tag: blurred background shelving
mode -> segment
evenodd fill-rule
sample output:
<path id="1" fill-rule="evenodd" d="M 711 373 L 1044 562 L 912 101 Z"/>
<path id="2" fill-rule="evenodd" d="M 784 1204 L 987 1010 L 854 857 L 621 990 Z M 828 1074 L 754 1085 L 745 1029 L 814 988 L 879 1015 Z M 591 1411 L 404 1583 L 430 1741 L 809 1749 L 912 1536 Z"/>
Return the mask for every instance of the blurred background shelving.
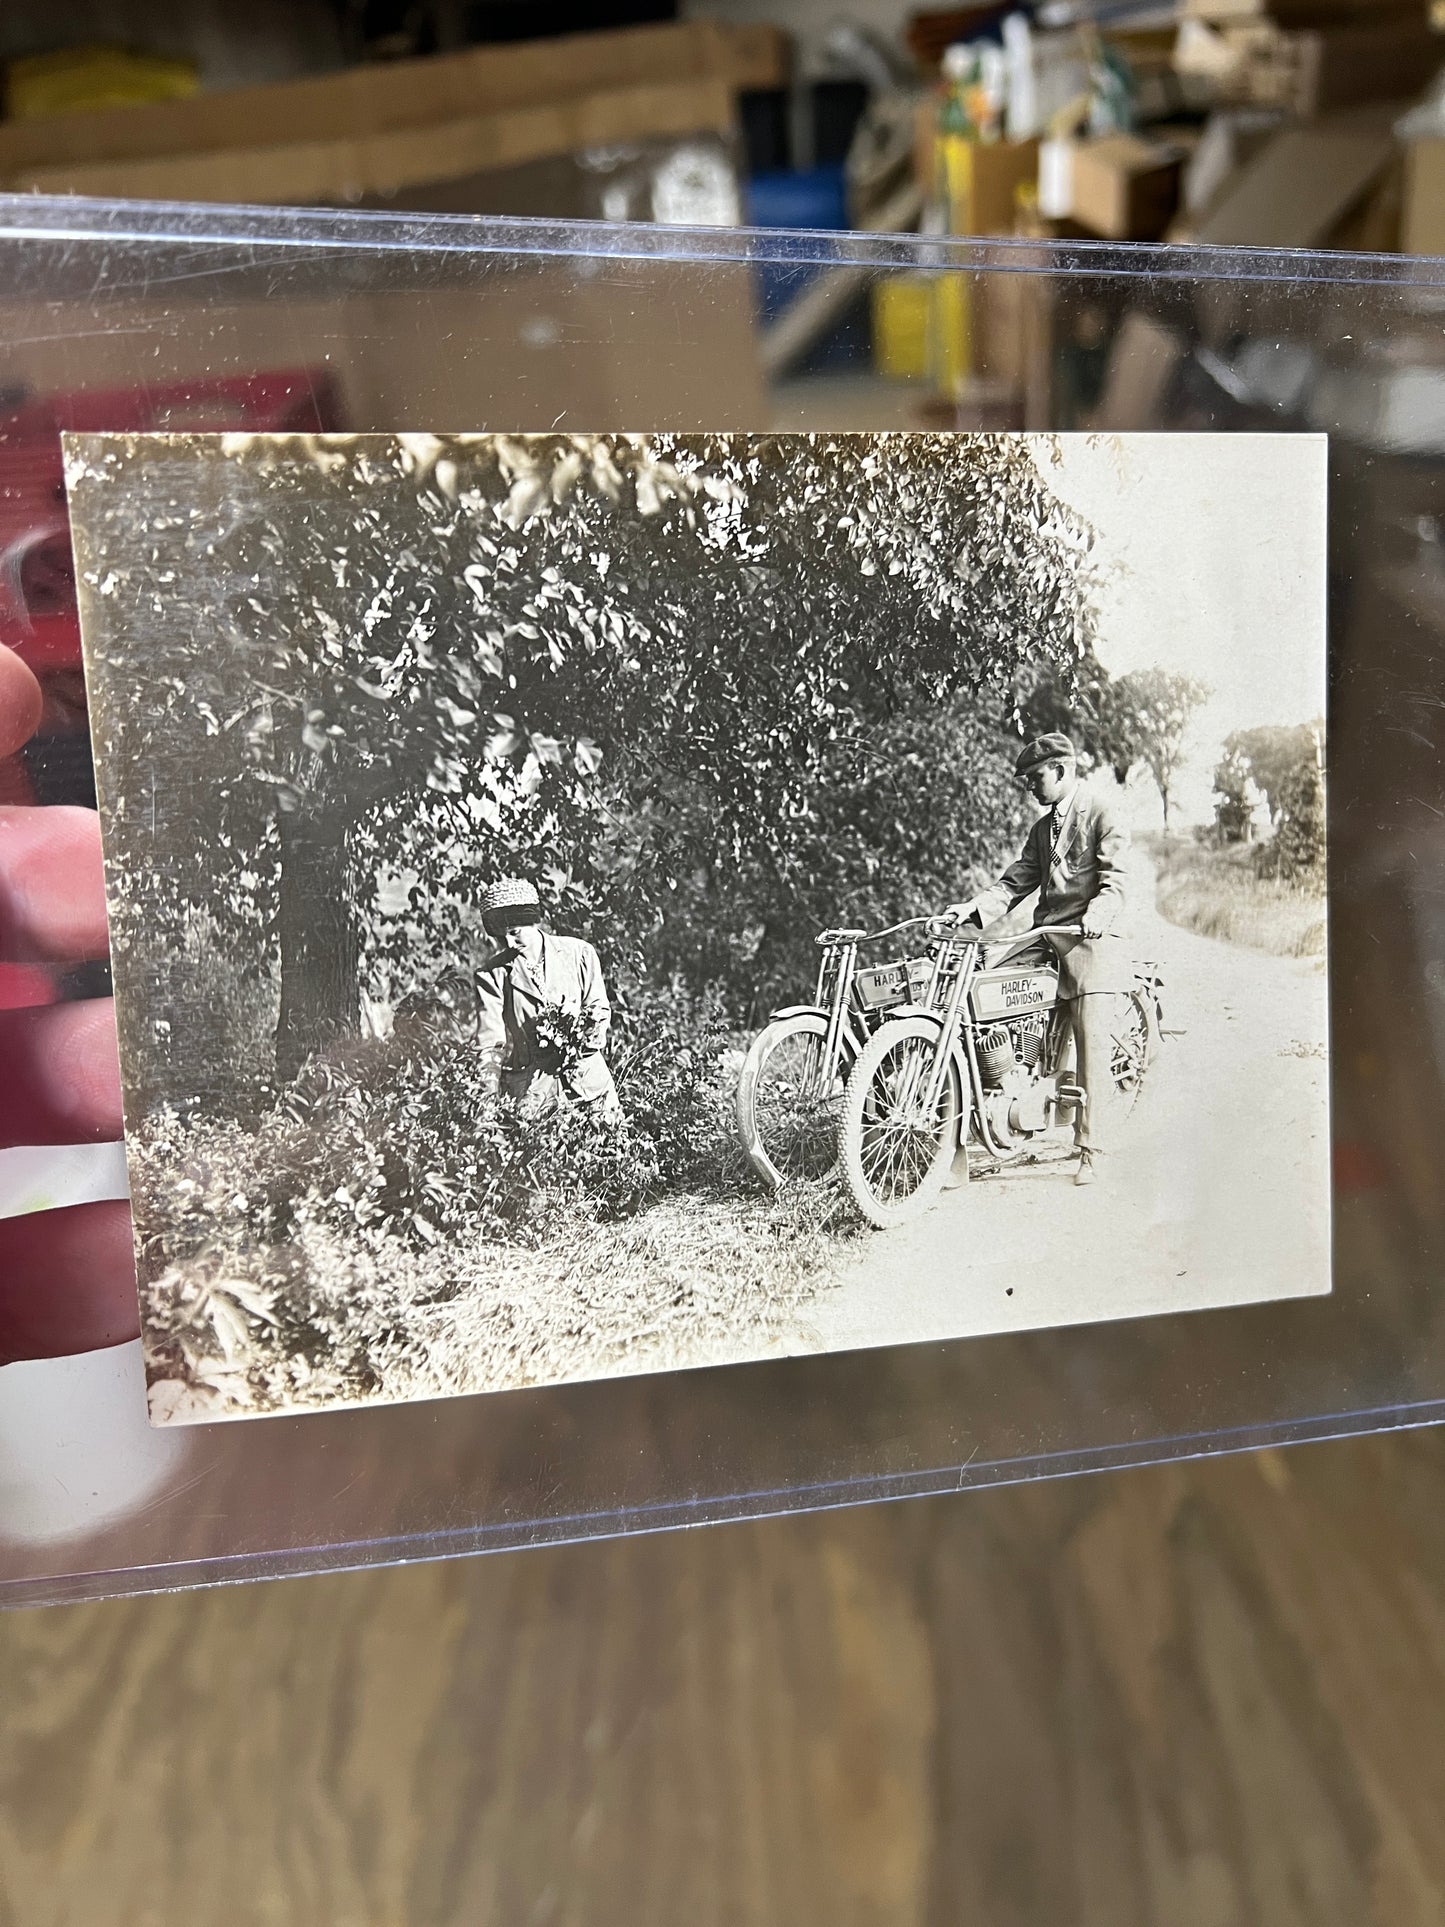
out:
<path id="1" fill-rule="evenodd" d="M 85 715 L 59 460 L 62 427 L 434 430 L 502 427 L 1312 429 L 1331 434 L 1335 1058 L 1340 1282 L 1332 1329 L 1388 1388 L 1428 1380 L 1445 1344 L 1437 1147 L 1445 1127 L 1445 737 L 1435 664 L 1445 632 L 1445 290 L 1427 257 L 1445 251 L 1445 34 L 1426 0 L 1070 0 L 926 11 L 898 0 L 578 0 L 59 0 L 0 11 L 0 192 L 814 229 L 840 237 L 837 260 L 704 273 L 649 303 L 646 279 L 530 268 L 396 294 L 288 280 L 284 332 L 266 273 L 237 274 L 227 295 L 124 273 L 76 284 L 91 320 L 12 278 L 0 352 L 0 637 L 35 662 L 49 698 L 41 740 L 3 775 L 3 801 L 88 799 Z M 944 1922 L 1093 1927 L 1425 1927 L 1444 1918 L 1442 1433 L 1432 1432 L 720 1530 L 166 1600 L 68 1607 L 0 1619 L 0 1918 L 31 1922 Z M 876 268 L 849 258 L 849 232 L 975 237 L 1042 268 L 1045 244 L 1157 242 L 1339 250 L 1309 292 L 1251 278 L 1120 277 L 1082 246 L 1068 276 Z M 83 1465 L 50 1464 L 57 1561 L 104 1563 L 126 1503 L 115 1473 L 93 1518 Z M 1158 1363 L 1137 1327 L 1065 1388 L 1081 1412 L 1148 1381 L 1194 1391 L 1189 1360 Z M 846 1420 L 880 1437 L 939 1371 L 922 1349 L 858 1368 Z M 0 1479 L 0 1551 L 23 1495 L 29 1548 L 45 1539 L 46 1504 L 11 1435 Z M 277 1452 L 266 1477 L 303 1514 L 330 1473 Z M 447 1460 L 458 1481 L 528 1475 L 535 1440 L 520 1422 L 499 1466 Z M 1239 1322 L 1239 1382 L 1268 1375 L 1270 1311 Z M 23 966 L 0 966 L 0 1004 L 74 992 Z M 1019 1340 L 1015 1364 L 1037 1402 L 1059 1393 L 1038 1341 Z M 727 1428 L 727 1399 L 699 1388 L 689 1450 Z M 666 1462 L 666 1432 L 645 1394 L 632 1455 Z M 256 1488 L 245 1464 L 201 1487 L 202 1508 Z M 171 1468 L 146 1463 L 131 1502 L 154 1515 Z M 820 1458 L 842 1439 L 836 1405 L 809 1415 Z M 365 1536 L 367 1494 L 336 1492 L 349 1531 Z M 55 1376 L 56 1428 L 83 1378 Z"/>

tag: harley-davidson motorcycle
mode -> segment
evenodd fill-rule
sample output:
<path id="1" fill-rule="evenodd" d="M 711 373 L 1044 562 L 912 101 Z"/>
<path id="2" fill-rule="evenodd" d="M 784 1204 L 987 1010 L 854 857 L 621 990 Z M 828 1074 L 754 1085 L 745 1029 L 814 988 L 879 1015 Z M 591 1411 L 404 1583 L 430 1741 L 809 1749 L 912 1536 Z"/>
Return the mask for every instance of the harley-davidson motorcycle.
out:
<path id="1" fill-rule="evenodd" d="M 887 1229 L 919 1213 L 939 1191 L 960 1148 L 1000 1166 L 1013 1163 L 1073 1126 L 1087 1096 L 1072 1073 L 1070 1028 L 1059 1000 L 1057 961 L 1038 961 L 1039 927 L 1004 941 L 936 919 L 917 919 L 871 935 L 857 928 L 824 931 L 816 1001 L 777 1012 L 745 1058 L 736 1096 L 740 1135 L 751 1164 L 771 1186 L 823 1174 L 839 1160 L 853 1203 L 870 1223 Z M 1133 1106 L 1160 1043 L 1162 981 L 1156 965 L 1140 964 L 1124 998 L 1110 1069 L 1122 1103 Z M 872 968 L 858 967 L 858 946 L 920 925 L 931 936 L 930 955 Z M 1057 936 L 1081 936 L 1079 926 L 1057 926 Z"/>

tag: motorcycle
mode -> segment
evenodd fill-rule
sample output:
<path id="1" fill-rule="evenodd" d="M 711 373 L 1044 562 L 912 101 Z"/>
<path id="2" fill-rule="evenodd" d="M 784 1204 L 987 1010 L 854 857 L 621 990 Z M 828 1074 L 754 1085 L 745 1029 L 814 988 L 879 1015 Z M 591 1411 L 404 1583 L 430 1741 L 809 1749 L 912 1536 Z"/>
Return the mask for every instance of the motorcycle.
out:
<path id="1" fill-rule="evenodd" d="M 826 929 L 818 935 L 819 967 L 813 1002 L 778 1009 L 747 1050 L 736 1087 L 735 1114 L 740 1142 L 750 1165 L 770 1190 L 826 1176 L 837 1160 L 837 1124 L 847 1080 L 877 1025 L 905 997 L 922 991 L 929 977 L 928 959 L 860 969 L 859 949 L 930 922 L 917 917 L 872 933 L 857 927 Z"/>
<path id="2" fill-rule="evenodd" d="M 919 1214 L 944 1185 L 956 1155 L 973 1147 L 999 1168 L 1016 1163 L 1066 1127 L 1071 1132 L 1088 1097 L 1070 1070 L 1072 1035 L 1059 992 L 1059 962 L 1037 958 L 1039 938 L 1082 936 L 1080 926 L 1038 927 L 1004 941 L 934 920 L 931 968 L 920 996 L 901 1001 L 855 1054 L 838 1109 L 838 1151 L 849 1194 L 863 1218 L 878 1228 L 891 1228 Z M 1162 978 L 1156 965 L 1138 965 L 1114 1039 L 1110 1069 L 1120 1101 L 1132 1109 L 1159 1047 L 1162 1030 Z"/>

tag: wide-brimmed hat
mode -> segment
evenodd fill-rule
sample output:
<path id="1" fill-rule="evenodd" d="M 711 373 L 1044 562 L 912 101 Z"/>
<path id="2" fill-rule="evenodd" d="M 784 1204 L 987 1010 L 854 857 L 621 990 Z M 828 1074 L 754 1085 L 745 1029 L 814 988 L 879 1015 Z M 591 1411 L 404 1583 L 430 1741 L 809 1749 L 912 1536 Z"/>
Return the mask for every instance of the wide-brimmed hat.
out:
<path id="1" fill-rule="evenodd" d="M 536 889 L 529 880 L 520 878 L 501 878 L 488 887 L 483 900 L 483 923 L 489 929 L 538 922 L 544 913 Z"/>
<path id="2" fill-rule="evenodd" d="M 1067 736 L 1059 732 L 1048 732 L 1028 742 L 1018 754 L 1015 764 L 1015 776 L 1022 779 L 1049 762 L 1075 763 L 1077 759 L 1075 747 Z"/>

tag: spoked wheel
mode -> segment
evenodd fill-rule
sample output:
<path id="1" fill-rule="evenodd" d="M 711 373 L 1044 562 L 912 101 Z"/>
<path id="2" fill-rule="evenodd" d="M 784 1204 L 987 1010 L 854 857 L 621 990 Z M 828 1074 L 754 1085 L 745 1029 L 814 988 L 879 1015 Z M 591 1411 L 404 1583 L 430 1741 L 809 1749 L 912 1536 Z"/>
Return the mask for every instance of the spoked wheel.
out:
<path id="1" fill-rule="evenodd" d="M 939 1034 L 938 1026 L 921 1018 L 903 1018 L 883 1024 L 862 1052 L 847 1084 L 839 1130 L 839 1151 L 849 1191 L 860 1213 L 877 1228 L 891 1228 L 919 1214 L 941 1189 L 954 1155 L 962 1100 L 957 1064 L 949 1062 L 934 1104 L 926 1104 Z"/>
<path id="2" fill-rule="evenodd" d="M 1158 1029 L 1151 1000 L 1139 989 L 1128 994 L 1126 1019 L 1114 1039 L 1111 1052 L 1111 1072 L 1122 1110 L 1127 1115 L 1138 1101 L 1146 1073 L 1158 1047 Z"/>
<path id="3" fill-rule="evenodd" d="M 827 1176 L 836 1162 L 838 1119 L 851 1058 L 845 1054 L 831 1078 L 825 1078 L 823 1060 L 827 1026 L 824 1017 L 813 1013 L 801 1013 L 771 1022 L 754 1040 L 743 1063 L 736 1092 L 736 1117 L 740 1138 L 750 1165 L 771 1189 Z"/>

